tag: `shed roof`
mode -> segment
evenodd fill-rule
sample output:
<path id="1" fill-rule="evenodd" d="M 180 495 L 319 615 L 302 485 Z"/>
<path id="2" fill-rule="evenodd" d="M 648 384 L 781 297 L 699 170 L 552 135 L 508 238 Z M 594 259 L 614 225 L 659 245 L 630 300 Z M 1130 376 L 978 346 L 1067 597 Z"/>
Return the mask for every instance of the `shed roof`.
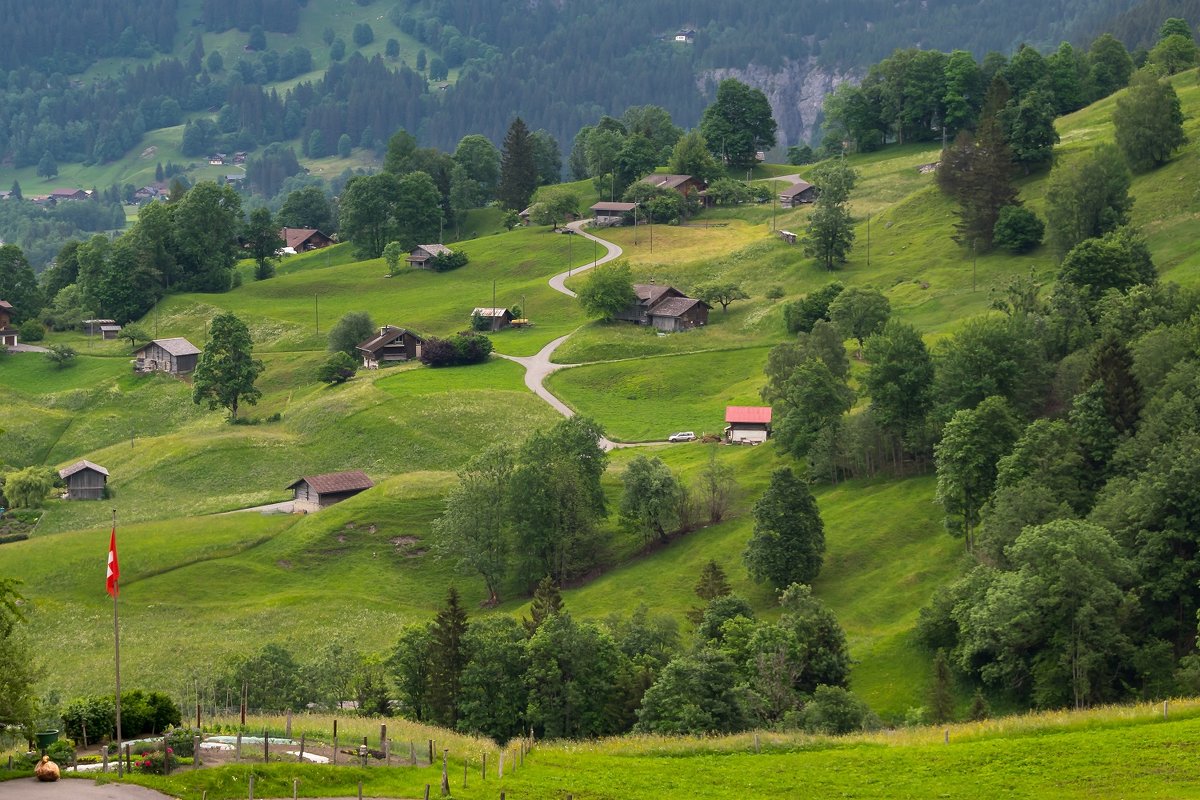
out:
<path id="1" fill-rule="evenodd" d="M 4 300 L 0 300 L 0 308 L 8 309 L 9 310 L 13 309 L 13 306 L 9 302 Z"/>
<path id="2" fill-rule="evenodd" d="M 793 197 L 803 193 L 809 189 L 813 188 L 812 184 L 805 181 L 798 181 L 779 193 L 780 198 L 784 198 Z"/>
<path id="3" fill-rule="evenodd" d="M 698 304 L 710 308 L 706 303 L 698 299 L 686 297 L 672 297 L 663 300 L 649 310 L 650 316 L 678 317 L 682 316 Z"/>
<path id="4" fill-rule="evenodd" d="M 434 243 L 436 244 L 422 244 L 415 248 L 413 252 L 415 255 L 416 250 L 423 250 L 433 256 L 446 254 L 450 254 L 454 251 L 444 245 Z"/>
<path id="5" fill-rule="evenodd" d="M 646 183 L 659 188 L 674 189 L 678 188 L 692 179 L 692 175 L 653 173 L 641 179 L 641 183 Z"/>
<path id="6" fill-rule="evenodd" d="M 105 324 L 99 326 L 101 331 L 118 331 L 122 330 L 122 326 L 115 324 Z"/>
<path id="7" fill-rule="evenodd" d="M 593 211 L 626 212 L 632 211 L 636 207 L 636 203 L 618 202 L 610 202 L 604 201 L 593 204 L 590 208 Z"/>
<path id="8" fill-rule="evenodd" d="M 484 318 L 489 318 L 502 317 L 506 315 L 511 315 L 511 312 L 506 308 L 475 307 L 472 312 L 472 316 L 478 315 Z"/>
<path id="9" fill-rule="evenodd" d="M 135 352 L 140 352 L 144 350 L 152 344 L 156 344 L 172 355 L 177 356 L 193 355 L 201 353 L 200 349 L 196 347 L 185 338 L 181 337 L 173 337 L 175 338 L 157 339 L 141 347 Z"/>
<path id="10" fill-rule="evenodd" d="M 308 240 L 318 233 L 323 238 L 330 238 L 317 229 L 297 228 L 285 228 L 281 228 L 280 236 L 285 242 L 285 247 L 289 247 L 294 249 Z"/>
<path id="11" fill-rule="evenodd" d="M 87 460 L 81 460 L 58 471 L 61 478 L 65 479 L 83 470 L 91 470 L 99 473 L 105 476 L 109 475 L 108 469 Z"/>
<path id="12" fill-rule="evenodd" d="M 727 406 L 725 419 L 726 423 L 770 423 L 772 418 L 772 407 L 744 406 Z"/>
<path id="13" fill-rule="evenodd" d="M 423 341 L 420 337 L 406 329 L 392 326 L 384 326 L 378 335 L 357 345 L 356 349 L 373 353 L 400 338 L 407 333 L 413 336 L 419 341 Z"/>
<path id="14" fill-rule="evenodd" d="M 633 284 L 634 293 L 640 303 L 648 307 L 653 306 L 661 300 L 667 294 L 672 293 L 677 296 L 681 296 L 684 294 L 670 285 L 646 284 Z"/>
<path id="15" fill-rule="evenodd" d="M 375 483 L 363 472 L 358 470 L 302 477 L 285 487 L 291 489 L 303 481 L 319 494 L 336 493 L 365 490 L 373 487 Z"/>

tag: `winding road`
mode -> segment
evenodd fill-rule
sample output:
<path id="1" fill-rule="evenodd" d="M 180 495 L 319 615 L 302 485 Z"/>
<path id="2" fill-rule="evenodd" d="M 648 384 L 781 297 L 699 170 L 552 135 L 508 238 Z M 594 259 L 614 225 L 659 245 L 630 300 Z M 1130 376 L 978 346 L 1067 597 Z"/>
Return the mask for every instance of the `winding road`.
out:
<path id="1" fill-rule="evenodd" d="M 533 356 L 521 357 L 497 354 L 524 367 L 526 371 L 524 381 L 527 387 L 565 417 L 572 417 L 575 412 L 547 389 L 544 385 L 544 379 L 557 370 L 578 365 L 553 363 L 550 356 L 570 337 L 568 333 L 550 342 Z M 624 251 L 618 246 L 582 230 L 588 220 L 578 220 L 567 225 L 575 233 L 600 244 L 606 248 L 606 254 L 591 263 L 569 269 L 550 278 L 548 282 L 551 288 L 573 299 L 577 294 L 565 287 L 565 280 L 569 277 L 609 262 L 621 256 Z M 602 437 L 601 446 L 605 451 L 635 445 L 628 443 L 618 443 Z"/>

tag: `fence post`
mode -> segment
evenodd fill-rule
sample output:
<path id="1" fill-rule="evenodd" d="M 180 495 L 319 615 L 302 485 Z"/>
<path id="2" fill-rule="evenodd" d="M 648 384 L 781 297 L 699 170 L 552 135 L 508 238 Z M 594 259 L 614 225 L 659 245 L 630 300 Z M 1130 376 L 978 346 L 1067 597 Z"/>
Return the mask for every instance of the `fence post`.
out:
<path id="1" fill-rule="evenodd" d="M 131 745 L 126 743 L 125 748 L 125 771 L 128 773 L 132 771 L 131 750 Z"/>
<path id="2" fill-rule="evenodd" d="M 255 777 L 252 771 L 249 777 L 249 800 L 254 800 L 254 783 Z"/>
<path id="3" fill-rule="evenodd" d="M 200 748 L 201 741 L 201 737 L 197 735 L 193 737 L 193 770 L 198 769 L 201 760 L 200 758 L 201 746 Z"/>
<path id="4" fill-rule="evenodd" d="M 463 789 L 467 788 L 468 774 L 468 763 L 464 760 L 463 771 Z"/>
<path id="5" fill-rule="evenodd" d="M 434 743 L 433 739 L 428 739 L 428 755 L 429 763 L 432 767 L 434 764 Z"/>
<path id="6" fill-rule="evenodd" d="M 391 746 L 390 748 L 391 740 L 388 738 L 384 738 L 382 744 L 383 746 L 385 765 L 390 767 L 390 758 Z"/>
<path id="7" fill-rule="evenodd" d="M 1168 717 L 1168 705 L 1169 701 L 1164 699 L 1163 704 L 1163 717 L 1165 721 Z"/>
<path id="8" fill-rule="evenodd" d="M 487 763 L 487 752 L 483 751 L 482 755 L 481 770 L 481 780 L 486 781 Z"/>
<path id="9" fill-rule="evenodd" d="M 366 744 L 362 744 L 359 748 L 360 767 L 365 768 L 367 763 L 367 753 L 368 749 Z"/>
<path id="10" fill-rule="evenodd" d="M 430 794 L 430 785 L 425 783 L 424 794 L 424 800 L 429 800 Z"/>
<path id="11" fill-rule="evenodd" d="M 108 773 L 109 745 L 104 744 L 101 751 L 102 761 L 102 770 L 104 773 Z M 10 755 L 9 762 L 9 768 L 11 771 L 12 765 L 12 759 Z"/>
<path id="12" fill-rule="evenodd" d="M 290 708 L 286 712 L 285 734 L 285 738 L 290 739 L 292 738 L 292 712 Z"/>
<path id="13" fill-rule="evenodd" d="M 756 732 L 754 735 L 754 749 L 756 754 L 760 753 L 760 745 L 759 734 Z"/>
<path id="14" fill-rule="evenodd" d="M 264 727 L 263 736 L 264 758 L 264 764 L 269 762 L 269 739 L 268 732 Z"/>
<path id="15" fill-rule="evenodd" d="M 87 738 L 86 724 L 86 720 L 81 718 L 81 723 L 83 744 L 86 749 L 88 745 Z"/>
<path id="16" fill-rule="evenodd" d="M 302 733 L 300 741 L 300 745 L 298 759 L 298 763 L 303 763 L 304 759 L 305 741 L 305 735 L 306 734 Z"/>
<path id="17" fill-rule="evenodd" d="M 338 721 L 335 717 L 333 721 L 333 753 L 332 762 L 335 766 L 337 764 L 338 746 Z"/>
<path id="18" fill-rule="evenodd" d="M 387 734 L 387 723 L 381 723 L 380 728 L 380 744 L 381 748 L 386 748 Z"/>
<path id="19" fill-rule="evenodd" d="M 298 787 L 299 779 L 293 779 L 293 800 L 295 800 L 298 796 Z"/>
<path id="20" fill-rule="evenodd" d="M 503 780 L 504 774 L 504 750 L 499 750 L 498 773 L 498 777 Z"/>
<path id="21" fill-rule="evenodd" d="M 238 731 L 236 736 L 235 751 L 235 762 L 240 762 L 240 755 L 242 738 L 241 731 Z"/>
<path id="22" fill-rule="evenodd" d="M 410 739 L 410 760 L 412 766 L 416 766 L 417 762 L 417 758 L 415 752 L 415 743 Z"/>
<path id="23" fill-rule="evenodd" d="M 358 792 L 358 800 L 363 800 L 363 788 L 362 781 L 359 779 L 357 788 Z"/>
<path id="24" fill-rule="evenodd" d="M 164 767 L 164 775 L 170 775 L 171 770 L 170 757 L 171 756 L 168 737 L 164 736 L 163 743 Z"/>
<path id="25" fill-rule="evenodd" d="M 944 743 L 947 744 L 949 743 L 949 730 L 945 728 L 944 733 Z"/>
<path id="26" fill-rule="evenodd" d="M 443 759 L 441 784 L 442 796 L 445 797 L 449 796 L 450 792 L 448 773 L 448 749 L 443 749 Z"/>
<path id="27" fill-rule="evenodd" d="M 198 701 L 196 704 L 196 727 L 198 731 L 201 729 L 201 705 Z"/>

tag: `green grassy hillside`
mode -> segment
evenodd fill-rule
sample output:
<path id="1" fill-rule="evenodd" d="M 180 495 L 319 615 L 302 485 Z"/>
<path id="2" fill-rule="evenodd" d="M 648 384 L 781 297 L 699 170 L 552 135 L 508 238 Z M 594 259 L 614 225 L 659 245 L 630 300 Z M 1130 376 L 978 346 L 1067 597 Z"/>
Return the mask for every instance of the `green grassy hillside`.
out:
<path id="1" fill-rule="evenodd" d="M 360 375 L 342 387 L 317 384 L 312 371 L 324 359 L 325 331 L 346 311 L 368 310 L 376 321 L 443 336 L 466 327 L 471 307 L 492 304 L 523 305 L 534 327 L 495 336 L 497 351 L 530 355 L 558 336 L 572 334 L 554 358 L 579 366 L 558 372 L 548 383 L 571 406 L 598 419 L 618 440 L 660 439 L 674 430 L 720 431 L 724 404 L 756 403 L 767 348 L 784 339 L 781 305 L 831 280 L 883 288 L 896 314 L 936 338 L 989 307 L 990 292 L 1018 273 L 1052 278 L 1055 266 L 1045 249 L 1018 258 L 995 252 L 976 261 L 951 241 L 952 207 L 916 168 L 936 158 L 936 149 L 903 147 L 851 158 L 861 175 L 854 208 L 872 216 L 868 265 L 865 218 L 849 264 L 829 274 L 772 235 L 770 226 L 801 230 L 808 211 L 762 207 L 705 213 L 683 228 L 649 228 L 610 230 L 638 278 L 690 288 L 713 278 L 737 279 L 753 297 L 713 314 L 704 330 L 664 337 L 630 326 L 589 324 L 574 301 L 548 288 L 549 276 L 597 257 L 588 241 L 535 228 L 466 240 L 471 264 L 447 274 L 407 271 L 389 279 L 381 261 L 356 262 L 348 245 L 287 259 L 277 277 L 220 295 L 172 295 L 141 322 L 160 336 L 183 335 L 202 345 L 212 315 L 230 309 L 248 321 L 266 370 L 255 425 L 229 426 L 220 414 L 195 407 L 187 383 L 130 375 L 126 344 L 53 334 L 82 351 L 76 365 L 58 371 L 38 355 L 12 355 L 0 362 L 1 450 L 10 464 L 60 466 L 83 456 L 110 468 L 112 503 L 51 502 L 31 541 L 3 546 L 3 574 L 21 575 L 33 604 L 33 634 L 58 643 L 46 683 L 68 695 L 103 685 L 105 599 L 98 585 L 110 507 L 122 520 L 131 681 L 169 687 L 229 654 L 275 640 L 301 648 L 316 626 L 371 652 L 391 647 L 398 624 L 428 616 L 453 580 L 473 607 L 484 596 L 476 578 L 454 575 L 426 552 L 426 536 L 456 469 L 488 442 L 519 440 L 558 417 L 525 388 L 520 366 L 497 358 L 482 366 L 437 371 L 414 365 Z M 930 476 L 896 480 L 858 481 L 816 489 L 827 529 L 828 554 L 815 591 L 835 610 L 851 639 L 853 689 L 893 721 L 926 702 L 930 658 L 911 639 L 918 608 L 959 569 L 961 544 L 943 533 Z M 645 603 L 685 620 L 700 565 L 717 558 L 760 613 L 772 614 L 774 598 L 748 581 L 740 557 L 752 527 L 750 508 L 783 458 L 770 446 L 716 449 L 734 468 L 742 491 L 731 518 L 652 552 L 610 518 L 612 545 L 601 574 L 564 594 L 574 613 L 597 618 Z M 1194 285 L 1199 260 L 1189 234 L 1200 205 L 1194 189 L 1200 176 L 1193 143 L 1162 169 L 1134 180 L 1135 213 L 1167 278 Z M 286 499 L 285 486 L 302 473 L 365 468 L 381 485 L 351 501 L 308 518 L 215 513 Z M 1111 137 L 1109 100 L 1060 120 L 1063 159 Z M 686 477 L 705 463 L 705 446 L 657 446 L 652 452 Z M 604 487 L 616 505 L 623 465 L 641 450 L 614 451 Z M 1200 108 L 1200 91 L 1193 72 L 1176 79 L 1187 113 Z M 1040 209 L 1045 175 L 1022 181 L 1022 197 Z M 500 613 L 520 612 L 525 601 L 508 586 Z M 795 170 L 773 165 L 761 178 Z M 482 216 L 476 234 L 495 222 Z M 764 298 L 779 286 L 783 299 Z"/>

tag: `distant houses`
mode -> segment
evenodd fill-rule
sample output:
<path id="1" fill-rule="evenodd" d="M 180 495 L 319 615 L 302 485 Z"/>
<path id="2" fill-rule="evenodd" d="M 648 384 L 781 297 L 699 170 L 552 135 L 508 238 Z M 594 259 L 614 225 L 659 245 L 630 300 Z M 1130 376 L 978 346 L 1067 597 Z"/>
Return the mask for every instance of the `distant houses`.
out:
<path id="1" fill-rule="evenodd" d="M 12 326 L 12 318 L 14 314 L 13 306 L 7 301 L 0 299 L 0 346 L 8 347 L 18 345 L 19 333 L 18 329 Z"/>
<path id="2" fill-rule="evenodd" d="M 687 28 L 681 29 L 674 35 L 674 41 L 677 43 L 689 44 L 694 44 L 696 35 L 696 31 L 694 29 Z"/>
<path id="3" fill-rule="evenodd" d="M 422 269 L 427 268 L 427 261 L 438 256 L 453 254 L 451 249 L 441 244 L 424 244 L 418 246 L 412 250 L 406 258 L 406 262 L 411 266 L 415 268 Z"/>
<path id="4" fill-rule="evenodd" d="M 793 184 L 779 193 L 778 197 L 781 207 L 793 207 L 814 202 L 817 195 L 816 187 L 805 181 L 801 180 Z"/>
<path id="5" fill-rule="evenodd" d="M 317 229 L 299 228 L 291 228 L 285 227 L 280 229 L 279 236 L 285 243 L 283 253 L 294 254 L 324 248 L 333 244 L 332 238 Z"/>
<path id="6" fill-rule="evenodd" d="M 514 317 L 510 310 L 506 308 L 488 307 L 475 307 L 472 312 L 472 320 L 477 317 L 487 321 L 487 329 L 494 332 L 510 325 L 513 321 Z"/>
<path id="7" fill-rule="evenodd" d="M 313 512 L 342 501 L 374 486 L 373 481 L 364 473 L 358 470 L 300 477 L 286 488 L 293 491 L 293 511 Z"/>
<path id="8" fill-rule="evenodd" d="M 90 192 L 82 189 L 55 189 L 50 192 L 49 197 L 54 203 L 66 201 L 85 200 L 90 198 Z"/>
<path id="9" fill-rule="evenodd" d="M 768 406 L 727 406 L 725 417 L 727 425 L 724 431 L 726 442 L 733 444 L 758 444 L 766 441 L 771 433 L 772 409 Z"/>
<path id="10" fill-rule="evenodd" d="M 604 227 L 618 226 L 624 224 L 625 214 L 632 213 L 636 206 L 636 203 L 601 201 L 589 207 L 593 214 L 593 226 Z"/>
<path id="11" fill-rule="evenodd" d="M 704 191 L 707 187 L 704 181 L 690 175 L 653 173 L 641 179 L 640 183 L 644 183 L 657 188 L 675 190 L 686 198 Z"/>
<path id="12" fill-rule="evenodd" d="M 200 350 L 183 337 L 154 340 L 137 349 L 134 354 L 135 372 L 142 373 L 160 371 L 175 375 L 189 374 L 195 370 Z"/>
<path id="13" fill-rule="evenodd" d="M 382 326 L 378 335 L 357 345 L 357 350 L 366 369 L 376 369 L 388 362 L 402 362 L 420 358 L 424 339 L 411 331 L 399 327 Z"/>
<path id="14" fill-rule="evenodd" d="M 670 286 L 651 284 L 634 284 L 635 301 L 623 311 L 615 315 L 615 319 L 632 322 L 642 325 L 650 325 L 663 332 L 677 332 L 707 325 L 710 306 L 701 300 L 688 297 L 682 292 Z"/>
<path id="15" fill-rule="evenodd" d="M 66 500 L 98 500 L 103 499 L 109 474 L 107 469 L 95 463 L 85 460 L 81 460 L 69 466 L 59 470 L 59 475 L 67 484 Z"/>
<path id="16" fill-rule="evenodd" d="M 92 336 L 100 334 L 103 327 L 108 326 L 116 325 L 115 319 L 98 319 L 86 319 L 82 321 L 83 331 L 86 335 Z"/>

